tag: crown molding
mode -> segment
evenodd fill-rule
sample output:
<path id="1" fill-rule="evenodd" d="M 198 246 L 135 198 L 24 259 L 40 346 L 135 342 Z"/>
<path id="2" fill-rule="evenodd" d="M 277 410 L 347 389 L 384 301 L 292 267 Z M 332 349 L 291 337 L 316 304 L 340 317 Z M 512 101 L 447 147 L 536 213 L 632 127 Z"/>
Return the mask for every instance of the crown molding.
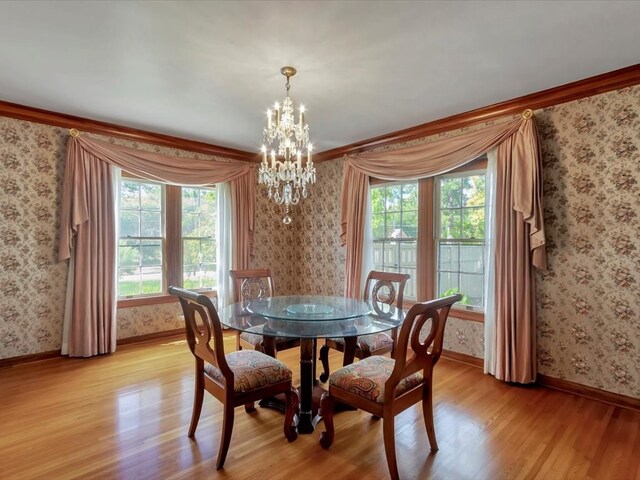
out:
<path id="1" fill-rule="evenodd" d="M 412 140 L 466 127 L 475 124 L 511 115 L 521 114 L 526 108 L 534 110 L 552 106 L 635 85 L 640 84 L 640 63 L 631 66 L 538 92 L 491 105 L 405 129 L 389 133 L 318 153 L 314 157 L 314 162 L 321 162 L 352 154 L 360 153 L 387 145 Z"/>
<path id="2" fill-rule="evenodd" d="M 0 116 L 13 118 L 65 128 L 74 128 L 82 132 L 87 132 L 123 138 L 134 141 L 146 143 L 227 158 L 241 161 L 258 162 L 260 158 L 258 154 L 221 146 L 133 128 L 118 125 L 85 118 L 3 101 L 0 101 Z"/>
<path id="3" fill-rule="evenodd" d="M 394 132 L 363 140 L 344 146 L 320 152 L 314 155 L 314 162 L 321 162 L 374 149 L 387 145 L 429 136 L 520 113 L 527 108 L 534 110 L 556 105 L 623 88 L 640 84 L 640 63 L 628 67 L 484 107 Z M 118 125 L 8 102 L 0 101 L 0 116 L 14 118 L 66 128 L 74 128 L 82 132 L 88 132 L 118 137 L 136 141 L 255 163 L 260 161 L 260 155 L 255 153 Z"/>

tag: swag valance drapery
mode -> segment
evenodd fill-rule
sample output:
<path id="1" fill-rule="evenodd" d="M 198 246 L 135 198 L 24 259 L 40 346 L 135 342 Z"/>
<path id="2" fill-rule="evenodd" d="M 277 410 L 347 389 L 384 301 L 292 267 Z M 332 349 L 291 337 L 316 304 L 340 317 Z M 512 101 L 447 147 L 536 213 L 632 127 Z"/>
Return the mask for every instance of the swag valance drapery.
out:
<path id="1" fill-rule="evenodd" d="M 69 275 L 73 275 L 72 291 L 68 293 L 67 308 L 69 316 L 68 351 L 69 356 L 91 356 L 115 351 L 115 261 L 116 251 L 114 197 L 112 165 L 141 178 L 177 185 L 201 186 L 227 182 L 231 184 L 232 226 L 234 244 L 232 268 L 247 268 L 252 251 L 254 223 L 255 193 L 254 169 L 250 164 L 241 162 L 223 162 L 173 157 L 116 145 L 79 135 L 73 132 L 68 141 L 63 187 L 58 258 L 60 262 L 69 259 Z"/>
<path id="2" fill-rule="evenodd" d="M 532 111 L 527 109 L 519 119 L 449 138 L 389 151 L 366 152 L 346 159 L 343 178 L 341 224 L 341 243 L 346 246 L 346 295 L 359 296 L 365 232 L 365 216 L 370 177 L 393 181 L 425 178 L 448 172 L 495 148 L 497 153 L 495 260 L 495 289 L 496 365 L 491 370 L 499 379 L 524 383 L 535 381 L 535 289 L 532 267 L 546 269 L 546 261 L 542 198 L 542 170 L 536 126 Z"/>

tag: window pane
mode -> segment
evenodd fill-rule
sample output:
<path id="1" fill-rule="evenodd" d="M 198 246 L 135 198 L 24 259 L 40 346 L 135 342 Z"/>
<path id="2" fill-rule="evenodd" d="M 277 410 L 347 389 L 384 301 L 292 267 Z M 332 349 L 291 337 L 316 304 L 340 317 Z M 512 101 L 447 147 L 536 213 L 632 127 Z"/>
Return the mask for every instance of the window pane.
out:
<path id="1" fill-rule="evenodd" d="M 446 239 L 456 239 L 460 238 L 461 230 L 461 211 L 457 209 L 455 210 L 450 210 L 442 209 L 440 216 L 440 237 Z"/>
<path id="2" fill-rule="evenodd" d="M 457 272 L 459 268 L 459 245 L 450 243 L 441 242 L 439 245 L 438 259 L 439 261 L 438 270 L 453 272 Z"/>
<path id="3" fill-rule="evenodd" d="M 197 266 L 199 262 L 199 240 L 196 239 L 192 240 L 183 239 L 183 267 L 185 272 L 191 269 L 197 272 Z"/>
<path id="4" fill-rule="evenodd" d="M 141 211 L 141 229 L 140 236 L 145 237 L 160 237 L 162 234 L 162 213 L 159 211 Z"/>
<path id="5" fill-rule="evenodd" d="M 162 266 L 162 242 L 159 240 L 141 240 L 141 266 Z"/>
<path id="6" fill-rule="evenodd" d="M 372 213 L 384 213 L 385 193 L 385 187 L 378 187 L 376 188 L 371 188 Z"/>
<path id="7" fill-rule="evenodd" d="M 402 231 L 401 224 L 401 213 L 388 213 L 386 216 L 386 230 L 385 237 L 390 238 L 407 238 L 406 234 Z"/>
<path id="8" fill-rule="evenodd" d="M 183 206 L 182 217 L 183 257 L 183 287 L 193 289 L 214 288 L 216 284 L 216 244 L 215 237 L 216 215 L 216 190 L 211 188 L 182 188 L 182 202 Z"/>
<path id="9" fill-rule="evenodd" d="M 155 267 L 141 267 L 141 278 L 142 290 L 141 294 L 147 294 L 162 293 L 162 266 L 157 266 Z"/>
<path id="10" fill-rule="evenodd" d="M 123 181 L 122 180 L 120 188 L 120 209 L 139 209 L 139 185 L 137 182 Z"/>
<path id="11" fill-rule="evenodd" d="M 476 273 L 481 274 L 483 273 L 484 253 L 484 247 L 481 245 L 460 245 L 460 264 L 459 271 L 467 273 Z"/>
<path id="12" fill-rule="evenodd" d="M 438 296 L 442 297 L 458 293 L 459 289 L 458 282 L 458 274 L 449 272 L 439 272 L 438 277 Z"/>
<path id="13" fill-rule="evenodd" d="M 440 178 L 440 204 L 441 208 L 454 208 L 461 207 L 462 185 L 462 179 L 458 177 L 451 178 Z"/>
<path id="14" fill-rule="evenodd" d="M 136 295 L 141 295 L 141 286 L 139 274 L 139 267 L 134 269 L 118 269 L 118 295 L 121 297 Z"/>
<path id="15" fill-rule="evenodd" d="M 462 230 L 460 238 L 469 239 L 484 239 L 485 213 L 484 205 L 481 207 L 471 207 L 462 209 Z"/>
<path id="16" fill-rule="evenodd" d="M 118 252 L 118 264 L 122 271 L 133 273 L 136 271 L 140 264 L 140 255 L 139 240 L 120 240 Z"/>
<path id="17" fill-rule="evenodd" d="M 198 200 L 198 189 L 190 188 L 182 187 L 182 210 L 183 214 L 189 212 L 193 212 L 197 210 Z"/>
<path id="18" fill-rule="evenodd" d="M 460 291 L 463 295 L 462 304 L 483 307 L 483 275 L 478 275 L 464 274 L 464 273 L 460 275 Z"/>
<path id="19" fill-rule="evenodd" d="M 201 239 L 200 242 L 200 263 L 216 263 L 216 241 L 212 239 Z"/>
<path id="20" fill-rule="evenodd" d="M 377 239 L 378 238 L 385 238 L 385 218 L 384 214 L 373 214 L 372 219 L 372 224 L 373 238 Z"/>
<path id="21" fill-rule="evenodd" d="M 418 183 L 411 183 L 409 184 L 402 184 L 402 207 L 403 211 L 407 211 L 411 210 L 418 211 Z"/>
<path id="22" fill-rule="evenodd" d="M 188 237 L 198 237 L 198 214 L 194 213 L 189 213 L 183 212 L 182 219 L 182 235 Z"/>
<path id="23" fill-rule="evenodd" d="M 473 175 L 473 176 L 462 177 L 462 199 L 463 203 L 462 206 L 484 206 L 485 202 L 485 175 Z"/>
<path id="24" fill-rule="evenodd" d="M 417 238 L 418 222 L 418 211 L 404 211 L 403 209 L 401 222 L 400 226 L 401 230 L 404 234 L 404 238 Z"/>
<path id="25" fill-rule="evenodd" d="M 395 268 L 398 263 L 398 246 L 397 242 L 385 242 L 384 246 L 383 265 L 387 267 L 391 267 Z"/>
<path id="26" fill-rule="evenodd" d="M 402 198 L 402 185 L 394 185 L 386 188 L 386 212 L 398 212 L 401 210 Z"/>
<path id="27" fill-rule="evenodd" d="M 402 268 L 398 270 L 401 273 L 409 274 L 410 278 L 405 285 L 404 296 L 406 298 L 417 298 L 417 280 L 416 269 L 412 268 Z"/>
<path id="28" fill-rule="evenodd" d="M 140 183 L 140 206 L 141 210 L 150 210 L 161 211 L 162 197 L 161 193 L 162 189 L 161 185 L 153 184 Z"/>
<path id="29" fill-rule="evenodd" d="M 140 214 L 138 211 L 127 211 L 125 210 L 120 212 L 120 237 L 128 237 L 126 236 L 136 237 L 140 236 L 139 222 L 139 218 Z"/>
<path id="30" fill-rule="evenodd" d="M 417 265 L 417 242 L 413 241 L 414 242 L 408 241 L 410 242 L 402 242 L 399 244 L 400 254 L 400 258 L 399 265 L 404 268 L 415 268 Z"/>

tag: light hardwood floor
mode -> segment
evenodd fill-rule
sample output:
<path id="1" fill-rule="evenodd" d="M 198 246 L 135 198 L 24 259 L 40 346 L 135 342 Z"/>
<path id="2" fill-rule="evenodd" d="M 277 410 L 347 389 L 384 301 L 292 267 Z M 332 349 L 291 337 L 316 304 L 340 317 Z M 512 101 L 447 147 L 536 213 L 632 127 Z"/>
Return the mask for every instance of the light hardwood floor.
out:
<path id="1" fill-rule="evenodd" d="M 318 444 L 322 423 L 313 435 L 303 435 L 289 444 L 282 433 L 283 416 L 276 411 L 261 409 L 251 415 L 238 408 L 230 450 L 223 471 L 214 470 L 222 419 L 220 404 L 207 394 L 195 442 L 186 437 L 192 404 L 193 360 L 184 341 L 177 338 L 121 347 L 116 354 L 92 359 L 58 359 L 0 369 L 0 478 L 5 479 L 270 479 L 388 479 L 380 422 L 360 411 L 336 414 L 336 441 L 330 450 L 324 451 Z M 419 405 L 397 416 L 396 433 L 400 476 L 404 479 L 612 479 L 640 479 L 640 413 L 545 388 L 508 386 L 482 374 L 479 369 L 442 358 L 435 370 L 435 423 L 440 451 L 431 455 Z M 298 372 L 298 350 L 283 351 L 279 357 Z M 225 341 L 229 350 L 233 349 L 234 339 L 229 336 Z M 339 356 L 332 354 L 332 367 L 339 365 Z"/>

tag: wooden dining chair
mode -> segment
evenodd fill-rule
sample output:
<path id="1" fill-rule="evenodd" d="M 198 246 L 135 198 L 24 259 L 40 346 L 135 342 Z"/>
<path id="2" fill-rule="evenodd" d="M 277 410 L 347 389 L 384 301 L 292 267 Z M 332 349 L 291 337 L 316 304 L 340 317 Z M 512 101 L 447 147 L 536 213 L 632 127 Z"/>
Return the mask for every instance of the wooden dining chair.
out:
<path id="1" fill-rule="evenodd" d="M 396 458 L 394 420 L 395 416 L 414 404 L 421 402 L 426 429 L 432 452 L 438 450 L 433 419 L 433 406 L 432 379 L 433 369 L 441 355 L 446 322 L 451 306 L 463 297 L 459 294 L 443 298 L 416 304 L 409 310 L 400 330 L 394 359 L 383 356 L 372 356 L 337 370 L 329 377 L 329 389 L 321 398 L 320 414 L 323 418 L 326 431 L 321 434 L 320 444 L 324 448 L 329 448 L 334 441 L 333 407 L 336 402 L 344 403 L 366 411 L 383 419 L 383 433 L 386 457 L 391 478 L 395 480 L 399 478 Z M 423 327 L 430 332 L 426 335 L 422 334 Z"/>
<path id="2" fill-rule="evenodd" d="M 319 358 L 323 366 L 323 372 L 319 377 L 322 382 L 326 382 L 330 375 L 329 354 L 330 348 L 343 352 L 343 367 L 353 362 L 354 358 L 362 359 L 374 355 L 382 355 L 389 352 L 393 354 L 395 341 L 397 334 L 397 328 L 389 333 L 380 333 L 358 337 L 354 353 L 347 351 L 344 338 L 328 338 L 320 350 Z M 393 305 L 399 309 L 403 309 L 404 288 L 411 275 L 389 272 L 374 271 L 369 272 L 365 285 L 364 297 L 365 301 L 371 300 L 373 305 L 380 304 Z"/>
<path id="3" fill-rule="evenodd" d="M 235 270 L 230 270 L 230 274 L 233 286 L 233 299 L 234 303 L 250 300 L 266 298 L 274 296 L 275 289 L 270 269 L 265 269 Z M 274 342 L 266 342 L 264 337 L 261 333 L 264 326 L 255 327 L 255 333 L 246 331 L 241 333 L 237 336 L 237 349 L 248 348 L 257 350 L 265 353 L 276 358 L 277 352 L 296 347 L 300 345 L 300 339 L 280 337 L 276 337 Z"/>
<path id="4" fill-rule="evenodd" d="M 194 437 L 201 412 L 205 389 L 223 404 L 223 421 L 222 434 L 217 461 L 217 469 L 223 468 L 230 442 L 233 428 L 235 407 L 244 405 L 248 413 L 254 411 L 254 402 L 258 400 L 278 394 L 284 394 L 286 398 L 286 409 L 284 423 L 284 435 L 290 441 L 297 439 L 297 432 L 293 423 L 299 404 L 297 392 L 292 386 L 292 372 L 284 363 L 263 353 L 252 350 L 231 352 L 225 355 L 223 341 L 222 328 L 215 307 L 207 296 L 176 287 L 169 287 L 169 292 L 179 298 L 184 316 L 187 342 L 191 351 L 195 358 L 195 387 L 193 408 L 188 437 Z"/>

